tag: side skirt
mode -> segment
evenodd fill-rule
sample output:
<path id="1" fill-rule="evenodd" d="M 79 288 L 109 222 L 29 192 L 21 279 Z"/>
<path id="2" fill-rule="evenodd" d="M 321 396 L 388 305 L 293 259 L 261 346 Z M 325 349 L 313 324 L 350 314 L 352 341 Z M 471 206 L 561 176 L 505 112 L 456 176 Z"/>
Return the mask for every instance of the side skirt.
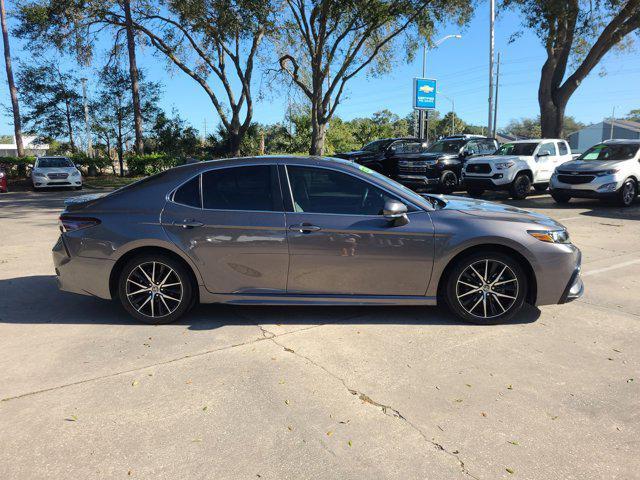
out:
<path id="1" fill-rule="evenodd" d="M 241 305 L 320 305 L 328 306 L 337 305 L 437 305 L 437 297 L 421 296 L 386 296 L 364 295 L 318 295 L 296 294 L 265 294 L 261 293 L 251 294 L 213 294 L 200 287 L 200 299 L 202 303 L 219 303 Z"/>

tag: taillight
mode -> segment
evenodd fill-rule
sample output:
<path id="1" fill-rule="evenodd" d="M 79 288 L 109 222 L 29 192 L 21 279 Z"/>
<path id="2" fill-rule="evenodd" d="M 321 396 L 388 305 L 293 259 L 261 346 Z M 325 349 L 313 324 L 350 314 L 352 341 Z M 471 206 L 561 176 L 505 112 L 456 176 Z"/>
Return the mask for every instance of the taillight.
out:
<path id="1" fill-rule="evenodd" d="M 86 228 L 100 224 L 101 222 L 99 219 L 87 217 L 74 217 L 62 215 L 59 219 L 60 226 L 61 232 L 69 232 L 77 230 Z"/>

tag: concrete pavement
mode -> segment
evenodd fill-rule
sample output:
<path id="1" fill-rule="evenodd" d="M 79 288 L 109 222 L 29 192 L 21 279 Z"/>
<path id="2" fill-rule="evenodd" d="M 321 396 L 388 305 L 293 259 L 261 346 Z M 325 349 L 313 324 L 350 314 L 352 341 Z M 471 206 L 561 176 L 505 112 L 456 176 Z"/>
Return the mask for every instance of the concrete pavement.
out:
<path id="1" fill-rule="evenodd" d="M 64 198 L 76 192 L 32 192 L 0 195 L 0 479 L 80 478 L 329 479 L 340 478 L 436 479 L 474 478 L 581 479 L 588 478 L 639 479 L 640 399 L 640 280 L 640 205 L 626 210 L 581 200 L 559 209 L 546 194 L 515 202 L 498 195 L 488 197 L 545 213 L 563 222 L 584 254 L 585 298 L 567 305 L 528 309 L 512 324 L 486 327 L 461 324 L 440 308 L 321 308 L 200 306 L 179 324 L 163 326 L 137 325 L 114 303 L 58 292 L 49 253 L 58 234 L 56 220 Z"/>

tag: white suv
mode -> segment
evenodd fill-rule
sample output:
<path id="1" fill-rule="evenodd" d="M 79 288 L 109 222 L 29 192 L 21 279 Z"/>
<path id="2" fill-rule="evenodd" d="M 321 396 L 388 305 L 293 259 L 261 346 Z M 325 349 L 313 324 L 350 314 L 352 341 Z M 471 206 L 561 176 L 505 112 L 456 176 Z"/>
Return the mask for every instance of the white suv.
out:
<path id="1" fill-rule="evenodd" d="M 81 173 L 70 159 L 66 157 L 57 157 L 51 156 L 47 157 L 37 157 L 31 173 L 31 177 L 34 190 L 53 187 L 72 187 L 79 191 L 82 187 L 82 177 Z"/>
<path id="2" fill-rule="evenodd" d="M 640 180 L 640 140 L 609 140 L 591 147 L 575 160 L 567 163 L 556 169 L 551 179 L 550 187 L 551 195 L 557 203 L 566 203 L 572 198 L 588 198 L 611 199 L 616 200 L 618 204 L 625 207 L 630 206 L 638 195 L 638 184 Z"/>
<path id="3" fill-rule="evenodd" d="M 532 184 L 537 191 L 544 191 L 549 184 L 551 176 L 556 167 L 572 159 L 570 148 L 566 141 L 559 139 L 539 139 L 516 141 L 503 144 L 493 155 L 469 159 L 466 163 L 463 172 L 463 183 L 468 193 L 474 197 L 478 197 L 486 190 L 502 190 L 509 191 L 513 199 L 523 199 L 529 194 Z"/>

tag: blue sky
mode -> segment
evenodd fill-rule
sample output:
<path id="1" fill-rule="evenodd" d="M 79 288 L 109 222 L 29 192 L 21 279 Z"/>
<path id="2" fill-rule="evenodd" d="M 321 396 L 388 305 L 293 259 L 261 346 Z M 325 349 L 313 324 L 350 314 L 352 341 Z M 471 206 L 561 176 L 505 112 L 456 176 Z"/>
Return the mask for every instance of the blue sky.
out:
<path id="1" fill-rule="evenodd" d="M 488 40 L 489 18 L 487 2 L 479 4 L 471 23 L 462 30 L 454 26 L 442 26 L 436 38 L 449 33 L 461 33 L 463 38 L 448 40 L 435 50 L 429 51 L 427 59 L 427 76 L 438 79 L 440 92 L 454 99 L 457 113 L 467 122 L 482 125 L 487 123 L 488 58 Z M 512 12 L 499 12 L 495 33 L 495 47 L 502 57 L 498 126 L 503 127 L 511 119 L 538 115 L 537 90 L 540 69 L 544 60 L 544 50 L 534 32 L 526 31 L 514 44 L 508 44 L 509 37 L 519 28 L 519 19 Z M 640 57 L 636 51 L 623 54 L 611 52 L 581 85 L 569 102 L 567 113 L 586 123 L 597 122 L 610 115 L 614 106 L 618 117 L 640 106 Z M 344 119 L 366 116 L 385 108 L 403 116 L 411 111 L 412 78 L 421 74 L 422 55 L 419 51 L 411 65 L 400 62 L 393 72 L 380 78 L 372 78 L 362 75 L 352 80 L 337 114 Z M 190 78 L 175 69 L 167 71 L 165 61 L 154 55 L 150 48 L 138 52 L 139 64 L 147 73 L 147 78 L 162 82 L 164 89 L 162 105 L 168 111 L 175 109 L 195 127 L 201 131 L 206 120 L 208 133 L 220 121 L 204 91 Z M 263 123 L 272 123 L 283 119 L 287 105 L 287 93 L 284 88 L 269 92 L 266 100 L 256 102 L 254 120 Z M 14 60 L 28 61 L 31 57 L 14 38 L 12 47 Z M 3 80 L 0 84 L 0 97 L 4 106 L 10 106 L 8 90 L 3 67 L 1 71 Z M 0 134 L 11 134 L 13 129 L 10 116 L 0 116 Z M 438 109 L 443 112 L 450 111 L 450 102 L 440 96 Z M 253 88 L 256 94 L 265 83 L 257 73 Z M 600 74 L 604 69 L 606 76 Z"/>

